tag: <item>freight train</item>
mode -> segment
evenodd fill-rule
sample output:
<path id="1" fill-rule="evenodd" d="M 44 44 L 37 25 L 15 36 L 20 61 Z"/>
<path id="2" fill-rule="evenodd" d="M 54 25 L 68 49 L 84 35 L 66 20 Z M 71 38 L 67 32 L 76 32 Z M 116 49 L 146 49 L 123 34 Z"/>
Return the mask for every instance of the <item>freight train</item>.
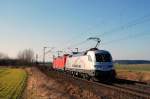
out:
<path id="1" fill-rule="evenodd" d="M 93 79 L 94 78 L 102 80 L 111 80 L 115 79 L 115 75 L 116 75 L 112 60 L 112 56 L 111 55 L 108 51 L 104 50 L 100 50 L 96 48 L 93 48 L 84 52 L 78 52 L 74 54 L 65 54 L 56 58 L 54 58 L 53 63 L 53 69 L 66 72 L 67 73 L 69 73 L 75 76 L 81 77 L 89 79 Z"/>

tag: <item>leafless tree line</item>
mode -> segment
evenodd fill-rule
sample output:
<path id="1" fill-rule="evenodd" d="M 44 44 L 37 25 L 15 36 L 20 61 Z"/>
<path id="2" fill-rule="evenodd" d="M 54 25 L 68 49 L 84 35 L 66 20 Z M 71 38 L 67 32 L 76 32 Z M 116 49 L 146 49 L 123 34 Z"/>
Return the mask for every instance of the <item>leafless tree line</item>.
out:
<path id="1" fill-rule="evenodd" d="M 0 59 L 9 59 L 8 55 L 0 52 Z"/>
<path id="2" fill-rule="evenodd" d="M 15 59 L 8 58 L 10 57 L 6 54 L 2 53 L 0 53 L 0 65 L 32 65 L 34 62 L 34 58 L 35 60 L 34 55 L 34 51 L 31 49 L 23 49 L 25 50 L 21 51 L 17 54 L 17 58 Z"/>
<path id="3" fill-rule="evenodd" d="M 33 50 L 29 49 L 25 49 L 25 50 L 19 52 L 17 58 L 21 61 L 25 62 L 26 63 L 30 63 L 34 62 L 34 54 Z"/>

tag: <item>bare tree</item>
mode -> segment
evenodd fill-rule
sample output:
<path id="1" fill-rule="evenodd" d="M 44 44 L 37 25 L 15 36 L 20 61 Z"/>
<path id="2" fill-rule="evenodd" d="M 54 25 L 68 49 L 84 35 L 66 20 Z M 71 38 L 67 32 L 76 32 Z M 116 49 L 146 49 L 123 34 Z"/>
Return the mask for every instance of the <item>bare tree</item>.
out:
<path id="1" fill-rule="evenodd" d="M 0 59 L 9 59 L 8 55 L 0 52 Z"/>
<path id="2" fill-rule="evenodd" d="M 24 50 L 19 52 L 18 55 L 18 59 L 23 62 L 28 63 L 32 63 L 34 59 L 34 51 L 30 49 L 26 49 Z"/>

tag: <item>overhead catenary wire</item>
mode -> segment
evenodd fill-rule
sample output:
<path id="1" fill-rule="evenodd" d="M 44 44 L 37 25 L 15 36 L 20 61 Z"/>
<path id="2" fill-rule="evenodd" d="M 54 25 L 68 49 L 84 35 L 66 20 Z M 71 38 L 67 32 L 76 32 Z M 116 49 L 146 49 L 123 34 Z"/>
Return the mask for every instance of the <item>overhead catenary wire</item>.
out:
<path id="1" fill-rule="evenodd" d="M 44 53 L 46 57 L 46 55 L 51 52 L 53 53 L 54 51 L 52 50 L 56 47 L 46 47 L 51 49 L 48 50 Z M 38 54 L 38 60 L 39 58 L 41 62 L 42 61 L 43 55 L 44 54 Z"/>
<path id="2" fill-rule="evenodd" d="M 107 31 L 102 34 L 100 34 L 93 37 L 100 37 L 110 34 L 120 31 L 130 28 L 139 24 L 143 24 L 142 23 L 150 21 L 150 13 L 141 17 L 131 21 L 119 27 L 113 29 L 109 31 Z M 64 48 L 63 49 L 62 51 L 66 53 L 67 52 L 69 52 L 65 50 L 69 50 L 68 49 L 70 50 L 71 48 L 73 52 L 73 48 L 76 48 L 76 46 L 77 46 L 81 45 L 80 46 L 86 43 L 88 40 L 86 40 L 88 39 L 84 40 L 80 42 L 73 44 L 70 45 Z M 125 37 L 118 39 L 113 40 L 106 43 L 101 43 L 103 44 L 107 44 L 111 42 L 114 42 L 119 40 L 123 40 L 125 38 L 129 38 L 127 37 L 131 38 L 128 36 L 126 37 Z M 77 37 L 79 38 L 79 36 L 76 36 L 76 37 L 72 38 L 75 39 Z M 71 42 L 70 40 L 69 42 Z"/>
<path id="3" fill-rule="evenodd" d="M 101 44 L 105 45 L 118 42 L 129 39 L 133 39 L 132 38 L 134 39 L 140 37 L 142 37 L 146 35 L 150 35 L 150 33 L 148 32 L 144 32 L 146 33 L 140 32 L 142 33 L 138 33 L 133 35 L 128 35 L 128 36 L 116 39 L 103 43 Z"/>
<path id="4" fill-rule="evenodd" d="M 143 24 L 142 23 L 150 21 L 150 13 L 141 17 L 131 21 L 119 27 L 115 28 L 111 30 L 98 35 L 93 36 L 95 37 L 100 37 L 110 34 L 124 30 L 130 28 L 139 24 Z M 66 48 L 66 49 L 73 46 L 74 47 L 80 45 L 81 45 L 87 42 L 87 40 L 84 40 L 84 41 L 74 44 L 73 44 Z M 65 49 L 65 48 L 64 47 L 64 49 Z"/>
<path id="5" fill-rule="evenodd" d="M 82 36 L 81 35 L 83 35 L 89 33 L 89 31 L 93 30 L 96 26 L 97 27 L 101 24 L 103 24 L 103 19 L 100 23 L 96 24 L 95 25 L 88 28 L 86 33 L 84 32 L 80 33 L 80 35 L 75 35 L 77 36 L 71 37 L 71 39 L 65 42 L 69 42 L 73 41 L 78 38 Z M 70 46 L 70 45 L 69 44 L 69 46 Z M 94 28 L 93 28 L 93 27 L 94 27 Z"/>
<path id="6" fill-rule="evenodd" d="M 147 33 L 146 31 L 144 32 L 138 33 L 130 35 L 120 38 L 116 39 L 103 43 L 100 44 L 105 45 L 106 45 L 119 42 L 125 40 L 129 39 L 133 39 L 141 37 L 148 35 L 150 35 L 150 34 L 147 30 Z M 84 50 L 86 49 L 79 49 L 83 51 Z"/>
<path id="7" fill-rule="evenodd" d="M 73 51 L 76 47 L 75 46 L 81 45 L 87 43 L 88 40 L 86 40 L 88 39 L 84 40 L 75 44 L 73 44 L 62 49 L 63 52 L 65 53 L 70 52 L 68 53 L 72 52 L 73 52 Z M 67 50 L 68 50 L 68 51 L 67 52 Z"/>
<path id="8" fill-rule="evenodd" d="M 119 27 L 115 28 L 112 29 L 112 30 L 104 32 L 104 33 L 97 35 L 94 36 L 103 36 L 114 33 L 114 32 L 118 32 L 122 30 L 124 30 L 130 28 L 139 24 L 143 24 L 142 23 L 150 21 L 150 13 L 148 14 L 143 16 L 139 18 L 129 22 Z"/>
<path id="9" fill-rule="evenodd" d="M 134 34 L 128 35 L 127 36 L 116 39 L 103 43 L 100 44 L 105 45 L 118 42 L 129 39 L 130 39 L 134 38 L 133 39 L 140 37 L 147 36 L 145 35 L 150 35 L 150 34 L 147 30 L 147 32 L 143 32 Z M 82 50 L 84 49 L 79 49 Z"/>
<path id="10" fill-rule="evenodd" d="M 68 48 L 73 47 L 71 46 L 76 46 L 81 45 L 87 42 L 88 40 L 86 38 L 86 40 L 79 42 L 75 44 L 73 44 L 67 47 Z"/>
<path id="11" fill-rule="evenodd" d="M 49 49 L 49 50 L 44 53 L 47 54 L 51 52 L 52 52 L 52 50 L 56 47 L 51 47 L 51 49 Z"/>

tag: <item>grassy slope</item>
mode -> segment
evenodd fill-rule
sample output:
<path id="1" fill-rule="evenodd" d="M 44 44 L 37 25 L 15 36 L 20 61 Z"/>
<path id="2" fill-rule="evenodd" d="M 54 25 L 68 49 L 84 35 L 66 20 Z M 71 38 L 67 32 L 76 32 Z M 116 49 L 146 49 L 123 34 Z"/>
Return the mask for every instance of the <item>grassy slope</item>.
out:
<path id="1" fill-rule="evenodd" d="M 115 68 L 118 70 L 126 70 L 133 71 L 137 71 L 144 72 L 142 71 L 150 72 L 150 64 L 137 64 L 129 65 L 115 64 Z"/>
<path id="2" fill-rule="evenodd" d="M 117 76 L 120 78 L 131 80 L 133 80 L 145 82 L 150 84 L 150 64 L 141 64 L 127 65 L 120 65 L 119 64 L 115 65 L 115 67 L 117 72 Z"/>
<path id="3" fill-rule="evenodd" d="M 8 99 L 12 98 L 10 99 L 15 99 L 19 98 L 23 90 L 23 86 L 24 87 L 27 76 L 26 72 L 24 70 L 20 69 L 12 69 L 4 68 L 0 68 L 0 99 Z"/>

